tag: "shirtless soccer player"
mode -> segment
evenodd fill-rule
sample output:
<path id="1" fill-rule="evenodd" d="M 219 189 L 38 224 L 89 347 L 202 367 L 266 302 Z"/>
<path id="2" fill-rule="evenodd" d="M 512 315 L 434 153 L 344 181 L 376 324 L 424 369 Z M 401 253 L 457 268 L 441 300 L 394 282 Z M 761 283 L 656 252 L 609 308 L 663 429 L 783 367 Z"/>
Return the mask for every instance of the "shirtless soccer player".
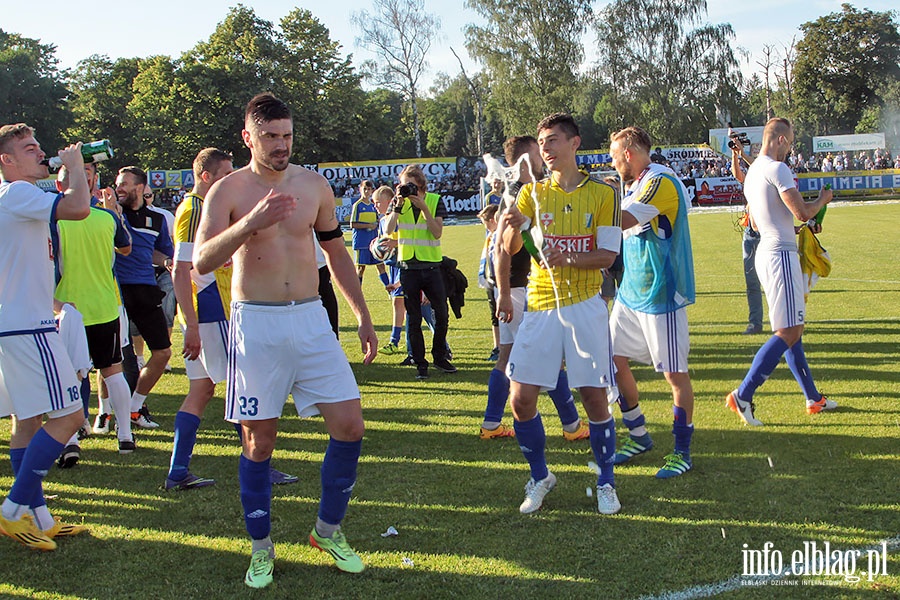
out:
<path id="1" fill-rule="evenodd" d="M 321 470 L 322 493 L 317 522 L 308 538 L 313 546 L 332 555 L 341 571 L 360 572 L 365 568 L 359 556 L 350 548 L 340 529 L 355 481 L 364 428 L 358 389 L 348 362 L 334 334 L 317 293 L 319 281 L 312 233 L 317 236 L 332 274 L 357 319 L 366 364 L 377 354 L 377 340 L 355 271 L 335 215 L 333 193 L 327 181 L 318 174 L 289 163 L 293 139 L 292 115 L 288 106 L 268 92 L 256 96 L 247 104 L 242 138 L 252 154 L 250 164 L 212 185 L 195 242 L 193 265 L 200 274 L 209 273 L 233 257 L 232 300 L 225 418 L 239 420 L 243 429 L 243 450 L 238 471 L 246 526 L 252 540 L 252 559 L 244 581 L 251 588 L 264 587 L 273 581 L 275 547 L 270 537 L 271 486 L 268 463 L 274 448 L 279 418 L 289 393 L 300 416 L 322 414 L 330 437 Z"/>

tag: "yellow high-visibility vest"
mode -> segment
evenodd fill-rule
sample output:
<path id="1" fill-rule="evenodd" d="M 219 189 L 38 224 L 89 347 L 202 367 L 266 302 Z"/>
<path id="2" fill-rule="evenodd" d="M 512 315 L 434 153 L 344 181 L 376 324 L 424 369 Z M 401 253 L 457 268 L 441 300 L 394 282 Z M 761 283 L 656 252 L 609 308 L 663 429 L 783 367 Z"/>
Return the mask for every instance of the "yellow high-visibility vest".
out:
<path id="1" fill-rule="evenodd" d="M 440 263 L 442 259 L 440 244 L 440 239 L 435 238 L 428 229 L 426 220 L 420 211 L 418 221 L 414 218 L 412 203 L 407 200 L 399 216 L 398 225 L 399 260 L 406 261 L 414 258 L 419 261 Z M 427 193 L 425 197 L 426 204 L 430 212 L 434 216 L 440 197 L 437 193 Z"/>

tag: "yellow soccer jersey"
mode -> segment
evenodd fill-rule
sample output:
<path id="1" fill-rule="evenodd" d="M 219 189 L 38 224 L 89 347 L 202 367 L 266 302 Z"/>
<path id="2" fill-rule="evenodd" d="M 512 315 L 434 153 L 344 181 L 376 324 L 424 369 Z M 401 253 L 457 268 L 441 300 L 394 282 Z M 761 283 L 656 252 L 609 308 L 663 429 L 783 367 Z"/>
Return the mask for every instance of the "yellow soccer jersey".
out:
<path id="1" fill-rule="evenodd" d="M 588 252 L 598 248 L 619 252 L 621 236 L 621 216 L 619 203 L 615 189 L 607 184 L 596 181 L 584 172 L 584 178 L 574 191 L 567 193 L 550 178 L 534 184 L 530 183 L 523 186 L 517 198 L 517 206 L 521 212 L 539 226 L 547 243 L 566 252 Z M 603 280 L 600 269 L 581 269 L 569 266 L 554 267 L 550 271 L 533 259 L 527 294 L 529 311 L 548 310 L 581 302 L 598 294 Z"/>
<path id="2" fill-rule="evenodd" d="M 191 275 L 194 307 L 200 323 L 215 322 L 229 319 L 230 313 L 232 263 L 230 259 L 225 265 L 206 275 L 200 275 L 192 268 Z M 201 216 L 203 199 L 192 193 L 188 193 L 178 208 L 175 219 L 175 261 L 192 262 L 193 246 Z M 178 312 L 178 320 L 184 325 L 184 319 L 180 306 Z"/>
<path id="3" fill-rule="evenodd" d="M 679 192 L 674 181 L 670 178 L 657 176 L 649 179 L 636 191 L 637 195 L 633 202 L 629 203 L 626 198 L 626 209 L 642 224 L 642 232 L 650 229 L 659 237 L 665 239 L 671 238 L 679 207 Z"/>

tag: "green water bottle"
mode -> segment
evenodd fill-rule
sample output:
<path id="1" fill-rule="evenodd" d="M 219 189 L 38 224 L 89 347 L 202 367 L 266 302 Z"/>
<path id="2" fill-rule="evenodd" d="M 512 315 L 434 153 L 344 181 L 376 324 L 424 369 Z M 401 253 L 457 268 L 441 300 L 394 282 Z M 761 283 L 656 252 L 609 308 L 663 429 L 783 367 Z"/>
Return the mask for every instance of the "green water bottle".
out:
<path id="1" fill-rule="evenodd" d="M 826 213 L 827 207 L 826 203 L 818 212 L 812 220 L 814 225 L 817 224 L 821 225 L 824 219 Z M 832 188 L 831 183 L 827 183 L 824 185 L 824 189 L 829 190 Z"/>
<path id="2" fill-rule="evenodd" d="M 114 157 L 114 150 L 109 139 L 104 139 L 82 144 L 81 151 L 85 164 L 102 162 Z M 62 167 L 62 162 L 57 155 L 48 159 L 42 161 L 52 169 L 57 170 Z"/>

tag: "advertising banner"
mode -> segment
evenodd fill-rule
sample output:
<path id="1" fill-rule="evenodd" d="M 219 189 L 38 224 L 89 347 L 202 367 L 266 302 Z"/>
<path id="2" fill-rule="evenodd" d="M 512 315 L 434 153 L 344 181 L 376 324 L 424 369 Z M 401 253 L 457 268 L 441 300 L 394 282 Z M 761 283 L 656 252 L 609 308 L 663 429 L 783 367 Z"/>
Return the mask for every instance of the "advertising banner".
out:
<path id="1" fill-rule="evenodd" d="M 803 193 L 808 192 L 816 194 L 828 183 L 837 195 L 848 195 L 872 193 L 886 193 L 900 189 L 900 170 L 890 169 L 888 170 L 856 171 L 845 171 L 838 173 L 806 173 L 797 175 L 799 183 L 799 191 Z"/>
<path id="2" fill-rule="evenodd" d="M 651 159 L 655 162 L 662 162 L 662 159 L 671 162 L 685 162 L 716 159 L 720 157 L 708 145 L 653 146 L 651 150 Z M 591 171 L 609 167 L 612 161 L 607 149 L 595 149 L 591 150 L 578 150 L 576 157 L 578 165 Z"/>
<path id="3" fill-rule="evenodd" d="M 440 181 L 447 177 L 451 177 L 456 174 L 457 161 L 456 157 L 439 157 L 437 158 L 424 158 L 392 159 L 380 161 L 341 162 L 321 163 L 310 166 L 333 184 L 339 180 L 348 180 L 355 185 L 364 179 L 396 181 L 397 176 L 408 164 L 417 164 L 421 165 L 426 176 L 430 180 Z"/>
<path id="4" fill-rule="evenodd" d="M 885 137 L 884 133 L 874 133 L 872 134 L 855 134 L 849 135 L 815 136 L 812 138 L 813 142 L 813 152 L 854 151 L 885 148 Z"/>
<path id="5" fill-rule="evenodd" d="M 733 177 L 722 177 L 720 178 L 701 178 L 682 180 L 688 190 L 689 195 L 692 194 L 695 203 L 702 206 L 725 204 L 744 204 L 743 186 Z"/>
<path id="6" fill-rule="evenodd" d="M 178 189 L 185 188 L 189 189 L 193 187 L 193 171 L 189 169 L 181 170 L 152 170 L 148 171 L 148 182 L 151 188 L 155 190 L 162 189 Z"/>

